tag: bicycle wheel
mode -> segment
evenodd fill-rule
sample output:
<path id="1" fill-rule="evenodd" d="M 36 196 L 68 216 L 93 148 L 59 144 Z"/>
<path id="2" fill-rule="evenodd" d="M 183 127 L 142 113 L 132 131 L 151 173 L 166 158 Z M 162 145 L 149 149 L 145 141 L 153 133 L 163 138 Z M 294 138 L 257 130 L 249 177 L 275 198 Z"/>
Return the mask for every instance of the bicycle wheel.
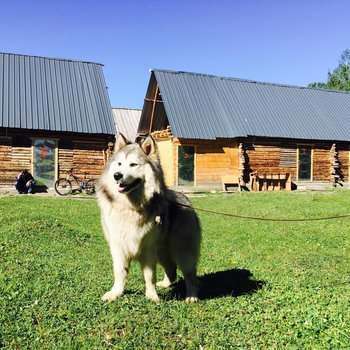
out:
<path id="1" fill-rule="evenodd" d="M 55 190 L 59 195 L 64 196 L 70 194 L 72 191 L 72 185 L 70 181 L 64 178 L 59 178 L 55 183 Z"/>
<path id="2" fill-rule="evenodd" d="M 95 179 L 91 179 L 87 181 L 85 185 L 85 193 L 90 195 L 94 193 L 95 193 Z"/>

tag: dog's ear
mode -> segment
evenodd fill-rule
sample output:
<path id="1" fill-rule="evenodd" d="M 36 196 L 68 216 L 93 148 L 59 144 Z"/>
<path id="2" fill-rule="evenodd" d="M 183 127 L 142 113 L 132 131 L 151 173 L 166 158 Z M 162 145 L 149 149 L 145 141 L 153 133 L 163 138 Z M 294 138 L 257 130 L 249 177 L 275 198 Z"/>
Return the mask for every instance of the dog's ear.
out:
<path id="1" fill-rule="evenodd" d="M 130 144 L 130 140 L 129 142 L 122 133 L 119 133 L 117 137 L 116 142 L 114 148 L 114 153 L 117 153 L 120 149 L 124 147 L 125 145 Z"/>
<path id="2" fill-rule="evenodd" d="M 153 136 L 148 135 L 147 137 L 139 140 L 139 144 L 144 153 L 149 157 L 156 156 L 158 155 L 158 149 L 156 143 L 152 137 Z"/>

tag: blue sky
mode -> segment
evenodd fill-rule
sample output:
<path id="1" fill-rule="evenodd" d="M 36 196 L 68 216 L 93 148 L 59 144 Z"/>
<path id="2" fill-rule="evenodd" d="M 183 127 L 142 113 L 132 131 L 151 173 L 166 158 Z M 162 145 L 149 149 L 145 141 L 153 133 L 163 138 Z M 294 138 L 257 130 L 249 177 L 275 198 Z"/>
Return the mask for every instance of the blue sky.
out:
<path id="1" fill-rule="evenodd" d="M 0 0 L 0 52 L 4 52 L 73 59 L 103 63 L 105 77 L 113 107 L 142 108 L 150 75 L 149 68 L 158 68 L 194 72 L 277 83 L 305 86 L 310 82 L 327 80 L 327 71 L 334 69 L 338 64 L 338 59 L 343 50 L 350 47 L 349 24 L 350 2 L 346 0 L 170 0 L 58 0 Z"/>

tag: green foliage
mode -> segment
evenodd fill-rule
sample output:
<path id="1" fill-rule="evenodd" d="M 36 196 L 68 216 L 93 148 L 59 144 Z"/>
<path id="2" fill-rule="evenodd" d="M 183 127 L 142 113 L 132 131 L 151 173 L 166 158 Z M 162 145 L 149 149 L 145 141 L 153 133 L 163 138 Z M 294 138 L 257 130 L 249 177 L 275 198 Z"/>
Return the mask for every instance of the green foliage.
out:
<path id="1" fill-rule="evenodd" d="M 318 82 L 309 84 L 308 87 L 313 88 L 321 88 L 333 90 L 341 90 L 350 91 L 350 50 L 346 48 L 343 52 L 340 57 L 338 67 L 333 70 L 333 72 L 328 72 L 328 78 L 326 83 Z"/>
<path id="2" fill-rule="evenodd" d="M 113 279 L 111 258 L 101 230 L 98 210 L 95 200 L 84 200 L 60 198 L 14 196 L 0 199 L 0 348 L 11 349 L 233 349 L 350 349 L 349 323 L 350 277 L 350 218 L 337 220 L 291 223 L 254 221 L 230 218 L 198 211 L 203 229 L 203 240 L 199 274 L 202 285 L 201 302 L 188 306 L 181 298 L 184 282 L 180 279 L 173 287 L 159 292 L 163 300 L 158 306 L 145 299 L 142 275 L 137 265 L 132 265 L 125 296 L 113 303 L 105 304 L 99 299 L 110 287 Z M 258 193 L 214 194 L 194 197 L 190 200 L 197 207 L 238 214 L 265 217 L 305 218 L 350 213 L 350 193 L 344 189 L 320 193 Z"/>

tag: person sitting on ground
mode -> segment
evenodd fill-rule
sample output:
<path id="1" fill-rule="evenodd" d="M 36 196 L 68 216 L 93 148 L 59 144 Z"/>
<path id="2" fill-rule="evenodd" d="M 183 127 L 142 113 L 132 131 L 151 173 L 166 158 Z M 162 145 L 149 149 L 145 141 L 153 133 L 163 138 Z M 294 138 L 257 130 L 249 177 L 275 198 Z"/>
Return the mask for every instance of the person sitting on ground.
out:
<path id="1" fill-rule="evenodd" d="M 15 183 L 16 190 L 20 193 L 25 193 L 32 194 L 34 190 L 35 184 L 35 182 L 33 177 L 31 173 L 26 169 L 24 169 L 18 174 L 17 179 Z"/>

